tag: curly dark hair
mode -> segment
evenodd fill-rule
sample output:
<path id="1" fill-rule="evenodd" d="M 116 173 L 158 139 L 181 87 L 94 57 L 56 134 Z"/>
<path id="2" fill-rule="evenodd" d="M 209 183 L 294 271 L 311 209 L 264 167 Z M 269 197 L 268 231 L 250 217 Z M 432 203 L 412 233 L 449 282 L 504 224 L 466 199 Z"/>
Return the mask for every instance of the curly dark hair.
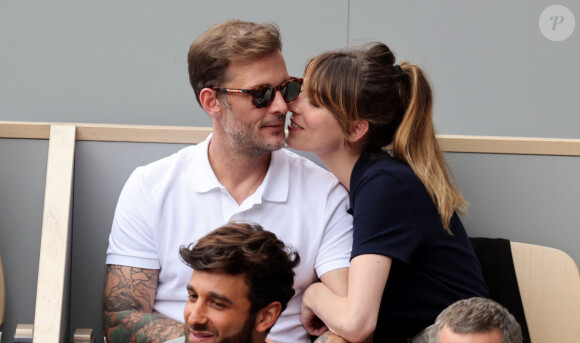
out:
<path id="1" fill-rule="evenodd" d="M 295 292 L 293 288 L 294 274 L 293 268 L 297 266 L 300 260 L 298 253 L 284 244 L 274 233 L 264 230 L 260 225 L 243 223 L 230 223 L 213 231 L 187 247 L 181 247 L 180 254 L 183 261 L 195 270 L 207 271 L 220 269 L 232 275 L 238 275 L 243 274 L 249 289 L 248 297 L 251 302 L 250 313 L 255 313 L 260 309 L 275 301 L 280 302 L 284 311 L 289 300 L 294 296 Z"/>

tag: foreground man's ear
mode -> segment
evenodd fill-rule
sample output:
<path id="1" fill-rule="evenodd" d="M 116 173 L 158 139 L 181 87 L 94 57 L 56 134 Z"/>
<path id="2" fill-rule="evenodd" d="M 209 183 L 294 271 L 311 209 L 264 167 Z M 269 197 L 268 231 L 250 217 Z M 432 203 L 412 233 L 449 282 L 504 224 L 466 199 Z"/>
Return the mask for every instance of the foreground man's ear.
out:
<path id="1" fill-rule="evenodd" d="M 282 306 L 281 306 L 280 302 L 273 302 L 265 307 L 259 310 L 256 318 L 255 327 L 256 332 L 265 332 L 274 325 L 280 314 L 282 310 Z"/>

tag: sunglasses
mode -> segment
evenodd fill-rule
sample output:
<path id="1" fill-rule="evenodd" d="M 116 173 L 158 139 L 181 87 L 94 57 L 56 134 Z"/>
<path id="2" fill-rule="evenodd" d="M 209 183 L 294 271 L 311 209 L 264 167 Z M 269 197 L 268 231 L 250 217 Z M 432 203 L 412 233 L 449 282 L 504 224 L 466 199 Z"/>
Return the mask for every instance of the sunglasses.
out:
<path id="1" fill-rule="evenodd" d="M 257 108 L 262 108 L 270 106 L 276 95 L 276 91 L 279 90 L 285 102 L 288 103 L 296 100 L 301 91 L 303 79 L 301 78 L 292 78 L 276 86 L 260 86 L 250 89 L 243 89 L 221 88 L 217 87 L 211 88 L 215 91 L 223 93 L 241 93 L 250 94 L 252 97 L 252 103 Z"/>

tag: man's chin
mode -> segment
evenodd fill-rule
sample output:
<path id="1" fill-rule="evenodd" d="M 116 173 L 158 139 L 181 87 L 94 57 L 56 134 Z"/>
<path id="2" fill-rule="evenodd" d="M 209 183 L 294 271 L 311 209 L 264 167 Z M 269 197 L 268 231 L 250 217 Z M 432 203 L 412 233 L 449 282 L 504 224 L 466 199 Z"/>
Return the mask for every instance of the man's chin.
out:
<path id="1" fill-rule="evenodd" d="M 284 131 L 280 131 L 275 134 L 273 134 L 270 138 L 266 140 L 266 144 L 272 147 L 273 150 L 278 150 L 285 146 L 286 142 L 286 138 L 285 133 Z"/>
<path id="2" fill-rule="evenodd" d="M 276 151 L 281 149 L 286 146 L 285 139 L 280 139 L 274 140 L 270 139 L 269 141 L 265 141 L 259 146 L 255 146 L 255 152 L 259 154 L 260 153 L 268 153 Z"/>

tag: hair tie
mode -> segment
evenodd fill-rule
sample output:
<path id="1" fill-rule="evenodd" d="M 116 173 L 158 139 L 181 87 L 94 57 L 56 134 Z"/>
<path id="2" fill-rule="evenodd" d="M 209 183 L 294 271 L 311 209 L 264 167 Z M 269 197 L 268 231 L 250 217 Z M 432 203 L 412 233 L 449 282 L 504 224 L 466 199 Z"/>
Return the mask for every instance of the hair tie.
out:
<path id="1" fill-rule="evenodd" d="M 401 67 L 399 67 L 401 66 L 397 64 L 393 66 L 394 69 L 397 74 L 398 75 L 402 75 L 403 73 L 403 71 Z"/>

